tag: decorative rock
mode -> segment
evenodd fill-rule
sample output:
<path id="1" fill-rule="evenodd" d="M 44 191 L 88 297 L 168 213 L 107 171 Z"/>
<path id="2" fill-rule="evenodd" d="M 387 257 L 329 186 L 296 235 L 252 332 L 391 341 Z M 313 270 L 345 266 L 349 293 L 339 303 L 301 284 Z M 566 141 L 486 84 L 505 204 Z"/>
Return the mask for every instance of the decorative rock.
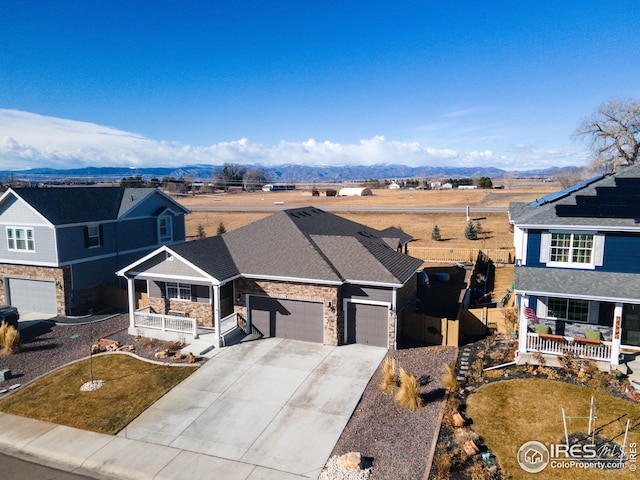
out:
<path id="1" fill-rule="evenodd" d="M 102 387 L 103 386 L 105 382 L 102 380 L 93 380 L 95 381 L 90 381 L 85 383 L 80 387 L 80 391 L 86 392 L 91 391 L 95 391 Z"/>
<path id="2" fill-rule="evenodd" d="M 459 412 L 457 412 L 452 415 L 452 420 L 455 427 L 461 427 L 465 425 L 465 421 L 463 417 L 461 416 Z"/>
<path id="3" fill-rule="evenodd" d="M 91 348 L 91 354 L 95 354 L 100 353 L 101 349 L 99 345 L 97 344 L 93 344 Z"/>
<path id="4" fill-rule="evenodd" d="M 350 452 L 338 457 L 338 465 L 344 468 L 355 469 L 363 469 L 362 460 L 362 456 L 360 452 Z"/>
<path id="5" fill-rule="evenodd" d="M 176 352 L 173 357 L 174 360 L 182 360 L 186 357 L 183 353 L 179 352 Z"/>
<path id="6" fill-rule="evenodd" d="M 192 354 L 194 353 L 188 352 L 187 357 L 187 363 L 192 364 L 196 362 L 196 357 Z"/>
<path id="7" fill-rule="evenodd" d="M 12 375 L 10 369 L 3 369 L 1 370 L 0 371 L 0 381 L 5 381 L 10 379 Z"/>
<path id="8" fill-rule="evenodd" d="M 163 351 L 156 352 L 154 356 L 155 356 L 156 359 L 163 359 L 167 357 L 167 351 L 165 350 L 161 350 Z"/>
<path id="9" fill-rule="evenodd" d="M 480 451 L 473 440 L 467 440 L 464 444 L 463 448 L 466 454 L 469 455 L 474 455 L 476 454 Z"/>
<path id="10" fill-rule="evenodd" d="M 118 341 L 102 338 L 101 337 L 98 341 L 98 345 L 100 345 L 102 347 L 108 347 L 112 345 L 114 345 L 117 347 L 121 346 L 120 345 Z"/>

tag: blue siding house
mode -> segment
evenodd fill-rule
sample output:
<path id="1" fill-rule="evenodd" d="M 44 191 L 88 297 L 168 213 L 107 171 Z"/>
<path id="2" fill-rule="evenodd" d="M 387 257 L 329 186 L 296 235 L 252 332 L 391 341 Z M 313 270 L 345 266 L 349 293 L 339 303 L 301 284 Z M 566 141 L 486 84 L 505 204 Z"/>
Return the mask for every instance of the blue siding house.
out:
<path id="1" fill-rule="evenodd" d="M 519 338 L 518 361 L 535 363 L 534 355 L 573 355 L 598 361 L 602 367 L 619 365 L 621 353 L 640 353 L 640 224 L 640 165 L 635 165 L 606 176 L 600 176 L 531 203 L 511 203 L 509 210 L 510 220 L 514 227 L 514 239 L 516 251 L 515 290 L 519 313 Z"/>
<path id="2" fill-rule="evenodd" d="M 69 314 L 101 304 L 101 288 L 103 284 L 117 282 L 116 271 L 164 244 L 185 242 L 185 216 L 189 211 L 157 189 L 134 189 L 115 187 L 63 187 L 57 188 L 19 188 L 7 190 L 0 198 L 0 302 L 15 305 L 21 310 L 61 315 Z"/>

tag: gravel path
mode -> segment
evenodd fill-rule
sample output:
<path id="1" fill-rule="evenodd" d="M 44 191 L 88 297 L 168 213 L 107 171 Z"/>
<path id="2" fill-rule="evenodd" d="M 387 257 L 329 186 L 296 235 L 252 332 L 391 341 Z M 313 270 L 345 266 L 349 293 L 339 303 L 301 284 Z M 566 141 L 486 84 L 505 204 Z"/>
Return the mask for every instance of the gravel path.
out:
<path id="1" fill-rule="evenodd" d="M 0 381 L 0 390 L 5 389 L 12 385 L 19 384 L 24 385 L 45 374 L 72 361 L 88 357 L 91 345 L 101 338 L 106 337 L 115 338 L 123 344 L 129 343 L 136 345 L 133 353 L 143 358 L 153 359 L 154 353 L 161 348 L 162 343 L 153 345 L 136 342 L 134 338 L 126 333 L 129 323 L 129 318 L 127 314 L 123 314 L 89 324 L 64 324 L 51 321 L 38 322 L 20 329 L 21 341 L 21 349 L 19 353 L 7 356 L 0 356 L 0 370 L 5 369 L 11 370 L 12 378 L 6 381 Z"/>
<path id="2" fill-rule="evenodd" d="M 333 450 L 332 455 L 340 455 L 352 451 L 360 452 L 364 457 L 372 460 L 371 479 L 386 480 L 407 480 L 422 479 L 431 447 L 437 433 L 436 429 L 445 393 L 441 383 L 441 378 L 444 372 L 444 364 L 452 364 L 457 350 L 451 347 L 422 347 L 389 352 L 407 372 L 416 376 L 423 386 L 421 392 L 426 404 L 424 408 L 415 413 L 397 406 L 393 398 L 382 393 L 378 387 L 382 379 L 382 373 L 380 367 L 374 375 L 365 390 L 362 398 Z"/>

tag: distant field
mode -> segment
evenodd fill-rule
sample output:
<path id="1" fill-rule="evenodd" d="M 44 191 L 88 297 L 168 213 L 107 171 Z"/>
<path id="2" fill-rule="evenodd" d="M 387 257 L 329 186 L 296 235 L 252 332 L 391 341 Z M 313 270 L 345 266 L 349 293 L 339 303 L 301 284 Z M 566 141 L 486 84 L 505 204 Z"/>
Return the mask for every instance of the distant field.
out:
<path id="1" fill-rule="evenodd" d="M 367 197 L 317 197 L 303 196 L 300 191 L 239 193 L 233 194 L 224 193 L 211 195 L 177 197 L 178 201 L 187 207 L 215 205 L 238 207 L 238 211 L 226 212 L 194 212 L 187 216 L 187 235 L 191 238 L 195 237 L 198 225 L 203 225 L 207 236 L 215 235 L 221 221 L 226 230 L 230 231 L 272 214 L 271 212 L 258 212 L 242 211 L 247 207 L 272 205 L 276 202 L 284 202 L 285 207 L 295 208 L 312 205 L 321 208 L 328 206 L 466 206 L 508 206 L 509 202 L 519 201 L 529 202 L 558 190 L 559 186 L 549 183 L 541 183 L 537 185 L 501 190 L 436 190 L 426 191 L 394 190 L 374 190 L 374 195 Z M 478 219 L 485 233 L 480 240 L 470 241 L 463 236 L 467 217 L 462 213 L 392 213 L 372 212 L 339 214 L 344 217 L 377 229 L 383 229 L 390 226 L 400 227 L 416 239 L 412 247 L 453 248 L 509 248 L 513 246 L 513 237 L 506 213 L 472 214 L 472 218 Z M 444 241 L 438 242 L 431 240 L 431 232 L 437 223 Z"/>
<path id="2" fill-rule="evenodd" d="M 472 190 L 408 191 L 374 190 L 374 195 L 369 197 L 317 197 L 303 196 L 300 191 L 278 192 L 263 192 L 177 197 L 178 201 L 187 207 L 213 205 L 220 205 L 237 207 L 237 211 L 213 212 L 194 212 L 187 216 L 187 234 L 189 239 L 194 239 L 199 224 L 203 226 L 207 236 L 214 236 L 221 222 L 228 232 L 274 213 L 242 211 L 248 207 L 272 205 L 276 202 L 284 202 L 285 207 L 294 208 L 312 205 L 320 208 L 337 205 L 346 206 L 466 206 L 486 206 L 507 207 L 510 202 L 529 202 L 561 189 L 558 185 L 542 183 L 535 186 L 527 186 L 503 190 Z M 513 248 L 513 237 L 507 213 L 472 214 L 472 220 L 480 223 L 484 233 L 475 241 L 468 240 L 463 236 L 467 222 L 465 213 L 386 213 L 382 212 L 340 213 L 343 217 L 376 229 L 382 229 L 392 226 L 399 227 L 414 237 L 415 241 L 411 243 L 409 251 L 422 248 L 443 249 L 469 248 L 474 249 Z M 494 291 L 498 300 L 513 283 L 513 265 L 507 265 L 497 268 Z M 430 239 L 434 225 L 438 225 L 443 240 L 438 242 Z"/>

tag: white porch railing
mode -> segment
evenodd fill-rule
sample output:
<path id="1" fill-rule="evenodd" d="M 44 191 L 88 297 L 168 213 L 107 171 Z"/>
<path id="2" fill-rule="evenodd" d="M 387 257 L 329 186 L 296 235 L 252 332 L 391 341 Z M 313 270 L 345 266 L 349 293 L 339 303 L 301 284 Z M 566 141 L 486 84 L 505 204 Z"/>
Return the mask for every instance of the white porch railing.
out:
<path id="1" fill-rule="evenodd" d="M 197 338 L 197 323 L 196 319 L 185 317 L 181 317 L 169 315 L 165 315 L 150 313 L 142 311 L 136 311 L 134 314 L 134 327 L 156 329 L 164 331 L 169 331 L 194 335 L 194 338 Z"/>
<path id="2" fill-rule="evenodd" d="M 527 333 L 527 351 L 535 352 L 539 352 L 543 354 L 562 355 L 573 355 L 582 358 L 586 358 L 594 360 L 611 361 L 611 342 L 602 341 L 595 343 L 570 337 L 565 337 L 557 335 L 549 335 L 533 333 Z"/>

